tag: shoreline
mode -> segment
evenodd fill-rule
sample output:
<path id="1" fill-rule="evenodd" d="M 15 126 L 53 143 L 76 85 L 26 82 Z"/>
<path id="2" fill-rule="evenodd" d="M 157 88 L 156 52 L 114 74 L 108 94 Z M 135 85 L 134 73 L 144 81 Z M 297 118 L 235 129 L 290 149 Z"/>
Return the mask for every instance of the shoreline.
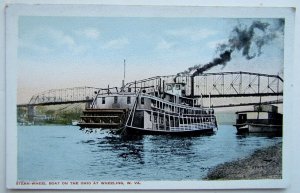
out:
<path id="1" fill-rule="evenodd" d="M 218 165 L 210 170 L 206 176 L 203 180 L 244 180 L 267 179 L 282 179 L 282 141 L 272 146 L 256 150 L 256 151 L 249 156 L 236 160 L 228 162 Z"/>

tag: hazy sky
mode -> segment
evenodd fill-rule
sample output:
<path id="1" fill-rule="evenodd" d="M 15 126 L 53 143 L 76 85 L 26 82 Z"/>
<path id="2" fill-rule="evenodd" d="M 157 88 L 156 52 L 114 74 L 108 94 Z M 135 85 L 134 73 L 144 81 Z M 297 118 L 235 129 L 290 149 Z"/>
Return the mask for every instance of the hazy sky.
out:
<path id="1" fill-rule="evenodd" d="M 197 64 L 206 64 L 219 55 L 216 51 L 217 44 L 227 42 L 233 29 L 237 25 L 248 27 L 254 20 L 250 19 L 192 18 L 116 18 L 94 17 L 19 17 L 19 26 L 18 67 L 18 103 L 28 102 L 31 95 L 48 89 L 84 86 L 106 87 L 107 85 L 120 87 L 123 76 L 123 59 L 126 59 L 126 82 L 159 75 L 170 75 L 175 74 Z M 232 60 L 224 67 L 218 66 L 209 71 L 243 71 L 276 74 L 283 69 L 283 36 L 278 33 L 278 37 L 275 38 L 262 48 L 262 54 L 258 57 L 248 60 L 242 57 L 241 51 L 233 51 Z M 261 19 L 260 21 L 269 23 L 271 27 L 277 23 L 278 19 Z M 255 44 L 249 51 L 255 54 Z"/>

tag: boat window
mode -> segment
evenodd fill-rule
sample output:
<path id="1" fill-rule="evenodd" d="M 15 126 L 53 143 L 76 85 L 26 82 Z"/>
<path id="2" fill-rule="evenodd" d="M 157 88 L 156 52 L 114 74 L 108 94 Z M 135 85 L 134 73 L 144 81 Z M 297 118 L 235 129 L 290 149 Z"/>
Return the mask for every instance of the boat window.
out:
<path id="1" fill-rule="evenodd" d="M 102 97 L 102 104 L 105 104 L 105 97 Z"/>
<path id="2" fill-rule="evenodd" d="M 171 85 L 167 85 L 167 90 L 172 90 L 172 86 Z"/>
<path id="3" fill-rule="evenodd" d="M 114 103 L 117 103 L 118 101 L 118 97 L 116 96 L 114 96 Z"/>
<path id="4" fill-rule="evenodd" d="M 156 106 L 155 100 L 151 99 L 151 104 L 154 106 Z"/>
<path id="5" fill-rule="evenodd" d="M 174 127 L 179 127 L 179 119 L 181 118 L 178 117 L 173 118 L 175 119 L 174 122 Z"/>
<path id="6" fill-rule="evenodd" d="M 172 116 L 170 116 L 170 127 L 174 127 L 174 117 Z"/>
<path id="7" fill-rule="evenodd" d="M 188 119 L 184 118 L 184 124 L 187 124 L 187 120 Z"/>
<path id="8" fill-rule="evenodd" d="M 238 119 L 241 121 L 246 121 L 247 119 L 247 114 L 238 114 Z"/>
<path id="9" fill-rule="evenodd" d="M 144 104 L 144 97 L 141 97 L 141 104 Z"/>
<path id="10" fill-rule="evenodd" d="M 176 90 L 180 90 L 180 85 L 178 84 L 176 84 L 175 87 Z"/>
<path id="11" fill-rule="evenodd" d="M 157 116 L 154 116 L 154 123 L 157 123 Z"/>
<path id="12" fill-rule="evenodd" d="M 170 127 L 169 116 L 167 114 L 165 117 L 165 121 L 166 127 Z"/>
<path id="13" fill-rule="evenodd" d="M 127 97 L 127 104 L 131 104 L 131 97 Z"/>
<path id="14" fill-rule="evenodd" d="M 164 120 L 164 117 L 159 117 L 159 123 L 162 124 L 163 124 Z"/>

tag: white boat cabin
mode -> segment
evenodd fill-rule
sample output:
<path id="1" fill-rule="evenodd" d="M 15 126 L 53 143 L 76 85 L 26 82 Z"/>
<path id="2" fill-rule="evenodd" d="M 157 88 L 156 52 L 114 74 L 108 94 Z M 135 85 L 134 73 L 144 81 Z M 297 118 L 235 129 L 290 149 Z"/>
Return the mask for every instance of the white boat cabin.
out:
<path id="1" fill-rule="evenodd" d="M 185 84 L 183 83 L 167 83 L 166 86 L 166 90 L 165 92 L 172 95 L 179 96 L 185 96 Z"/>

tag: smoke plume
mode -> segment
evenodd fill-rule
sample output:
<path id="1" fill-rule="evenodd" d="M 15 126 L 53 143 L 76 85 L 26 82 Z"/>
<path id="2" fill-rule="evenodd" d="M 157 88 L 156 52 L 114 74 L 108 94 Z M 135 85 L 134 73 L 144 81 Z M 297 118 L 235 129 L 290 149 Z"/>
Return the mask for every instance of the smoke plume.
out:
<path id="1" fill-rule="evenodd" d="M 220 65 L 226 65 L 227 62 L 231 60 L 231 56 L 232 50 L 227 50 L 221 54 L 220 55 L 218 58 L 213 59 L 213 61 L 205 65 L 200 68 L 196 69 L 196 71 L 191 75 L 195 76 L 199 74 L 202 74 L 203 72 L 208 70 L 215 66 Z"/>
<path id="2" fill-rule="evenodd" d="M 241 55 L 248 60 L 250 60 L 261 55 L 263 46 L 269 43 L 276 38 L 283 35 L 284 23 L 284 19 L 278 19 L 272 25 L 266 22 L 257 21 L 253 21 L 251 25 L 248 26 L 240 24 L 234 27 L 230 35 L 227 43 L 217 45 L 216 53 L 220 53 L 219 56 L 207 64 L 203 65 L 196 65 L 183 72 L 177 74 L 176 77 L 180 76 L 189 75 L 195 76 L 204 72 L 216 66 L 221 65 L 225 67 L 227 63 L 231 60 L 231 52 L 241 52 Z M 195 71 L 192 73 L 190 72 Z"/>

